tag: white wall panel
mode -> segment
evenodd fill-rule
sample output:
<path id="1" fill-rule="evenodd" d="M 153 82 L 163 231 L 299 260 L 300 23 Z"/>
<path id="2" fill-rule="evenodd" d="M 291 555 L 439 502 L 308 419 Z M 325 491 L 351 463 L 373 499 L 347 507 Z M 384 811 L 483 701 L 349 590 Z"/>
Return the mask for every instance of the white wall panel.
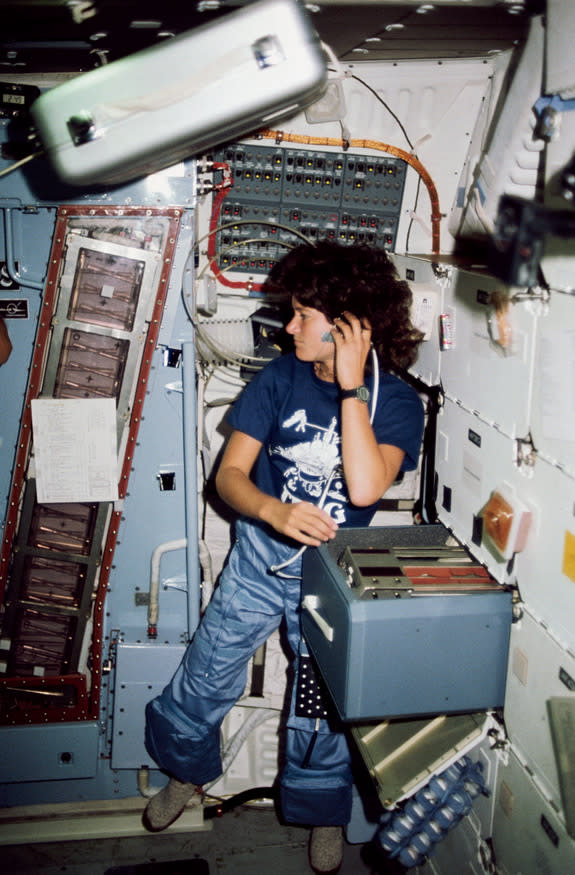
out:
<path id="1" fill-rule="evenodd" d="M 540 791 L 512 750 L 507 765 L 500 767 L 496 798 L 496 813 L 493 838 L 497 870 L 500 875 L 566 875 L 575 871 L 575 843 L 566 832 L 561 818 Z"/>
<path id="2" fill-rule="evenodd" d="M 533 412 L 531 426 L 534 443 L 539 454 L 564 467 L 575 477 L 575 299 L 568 295 L 552 293 L 548 306 L 542 308 L 537 336 L 536 353 L 537 366 L 534 377 L 534 389 Z"/>
<path id="3" fill-rule="evenodd" d="M 511 340 L 506 351 L 492 339 L 497 336 L 497 321 L 494 308 L 490 301 L 491 295 L 503 287 L 501 283 L 484 272 L 476 272 L 453 269 L 451 281 L 445 288 L 444 311 L 451 319 L 453 334 L 453 346 L 441 352 L 441 383 L 447 395 L 511 437 L 522 437 L 529 431 L 531 379 L 536 319 L 526 305 L 520 302 L 509 306 L 508 319 Z"/>
<path id="4" fill-rule="evenodd" d="M 575 652 L 575 480 L 553 465 L 538 457 L 532 470 L 533 476 L 526 487 L 525 493 L 536 510 L 535 522 L 526 549 L 516 556 L 515 569 L 521 597 L 535 615 L 551 628 L 554 636 L 566 647 Z"/>
<path id="5" fill-rule="evenodd" d="M 481 840 L 476 830 L 472 816 L 467 816 L 436 845 L 433 854 L 424 866 L 417 868 L 418 875 L 447 875 L 447 873 L 457 873 L 457 875 L 483 875 L 487 871 L 483 865 L 481 855 Z"/>
<path id="6" fill-rule="evenodd" d="M 432 386 L 438 384 L 440 376 L 439 323 L 438 318 L 443 306 L 443 288 L 444 282 L 436 276 L 431 260 L 408 256 L 394 255 L 393 259 L 401 279 L 408 281 L 414 293 L 414 321 L 419 325 L 417 321 L 416 300 L 417 296 L 425 291 L 429 293 L 429 305 L 430 309 L 429 318 L 430 333 L 428 339 L 424 340 L 419 348 L 417 361 L 410 370 L 417 377 L 427 385 Z"/>
<path id="7" fill-rule="evenodd" d="M 475 799 L 470 816 L 474 821 L 476 830 L 483 839 L 491 838 L 493 830 L 494 798 L 498 772 L 501 757 L 501 753 L 497 746 L 499 741 L 505 738 L 505 729 L 501 726 L 492 734 L 488 734 L 486 738 L 470 752 L 470 759 L 479 762 L 482 767 L 485 784 L 489 795 L 481 795 Z"/>
<path id="8" fill-rule="evenodd" d="M 483 775 L 488 793 L 475 798 L 470 813 L 436 845 L 434 852 L 427 862 L 417 870 L 418 875 L 478 875 L 491 872 L 492 854 L 488 841 L 493 832 L 493 813 L 498 770 L 501 755 L 495 748 L 496 738 L 489 735 L 468 753 L 471 760 L 479 762 L 483 769 Z"/>
<path id="9" fill-rule="evenodd" d="M 453 531 L 457 538 L 466 544 L 478 560 L 484 563 L 494 577 L 500 581 L 506 581 L 506 561 L 473 532 L 477 527 L 476 520 L 495 489 L 506 483 L 515 490 L 517 496 L 524 498 L 530 493 L 531 481 L 515 464 L 516 442 L 487 424 L 473 414 L 446 398 L 438 417 L 436 467 L 438 485 L 437 498 L 437 510 L 440 520 Z"/>
<path id="10" fill-rule="evenodd" d="M 563 649 L 551 636 L 547 630 L 526 611 L 521 620 L 512 627 L 508 676 L 504 713 L 507 732 L 514 746 L 521 751 L 530 768 L 538 777 L 545 789 L 545 793 L 560 811 L 561 799 L 556 762 L 553 748 L 546 703 L 550 697 L 575 697 L 575 692 L 568 687 L 571 682 L 575 689 L 575 657 Z"/>

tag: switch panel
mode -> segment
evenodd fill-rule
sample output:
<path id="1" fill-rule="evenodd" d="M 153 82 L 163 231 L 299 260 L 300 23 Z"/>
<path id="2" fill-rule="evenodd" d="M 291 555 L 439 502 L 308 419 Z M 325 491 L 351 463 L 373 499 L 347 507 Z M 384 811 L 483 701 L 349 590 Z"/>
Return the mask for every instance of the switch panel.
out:
<path id="1" fill-rule="evenodd" d="M 394 251 L 406 173 L 406 164 L 403 160 L 385 155 L 361 155 L 345 151 L 331 152 L 289 147 L 238 144 L 226 147 L 212 156 L 214 161 L 226 163 L 230 167 L 233 184 L 222 204 L 216 241 L 217 262 L 220 269 L 265 274 L 286 251 L 286 245 L 294 246 L 303 236 L 312 242 L 326 239 L 348 244 L 365 243 Z"/>

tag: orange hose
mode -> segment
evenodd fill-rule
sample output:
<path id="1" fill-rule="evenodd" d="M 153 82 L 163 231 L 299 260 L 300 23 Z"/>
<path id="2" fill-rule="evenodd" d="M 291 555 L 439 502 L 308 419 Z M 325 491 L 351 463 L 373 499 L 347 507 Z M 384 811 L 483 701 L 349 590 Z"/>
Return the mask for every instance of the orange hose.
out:
<path id="1" fill-rule="evenodd" d="M 431 204 L 432 240 L 432 251 L 435 256 L 439 256 L 440 248 L 440 224 L 441 218 L 438 193 L 431 177 L 423 165 L 413 154 L 392 145 L 372 140 L 351 140 L 345 146 L 351 148 L 364 148 L 388 153 L 403 160 L 415 169 L 422 179 L 427 188 Z M 312 145 L 327 145 L 342 148 L 342 141 L 334 138 L 318 138 L 301 135 L 269 130 L 260 131 L 258 136 L 268 139 L 274 139 L 278 143 L 286 141 Z"/>

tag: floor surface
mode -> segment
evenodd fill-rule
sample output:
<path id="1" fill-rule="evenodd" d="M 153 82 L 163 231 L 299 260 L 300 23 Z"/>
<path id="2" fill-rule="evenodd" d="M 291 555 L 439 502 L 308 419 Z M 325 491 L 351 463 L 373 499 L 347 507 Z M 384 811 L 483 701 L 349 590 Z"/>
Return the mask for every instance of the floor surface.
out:
<path id="1" fill-rule="evenodd" d="M 1 850 L 3 875 L 22 873 L 53 875 L 64 872 L 68 875 L 105 875 L 110 868 L 140 865 L 145 863 L 202 859 L 208 863 L 209 875 L 306 875 L 312 871 L 309 865 L 307 851 L 309 831 L 305 828 L 280 825 L 273 809 L 244 806 L 235 809 L 209 822 L 209 828 L 190 833 L 166 831 L 162 833 L 97 839 L 4 846 Z M 366 853 L 362 845 L 345 843 L 341 875 L 369 875 L 390 870 L 366 862 L 362 857 Z M 183 864 L 173 869 L 174 875 L 187 875 Z M 165 868 L 158 866 L 163 875 Z"/>

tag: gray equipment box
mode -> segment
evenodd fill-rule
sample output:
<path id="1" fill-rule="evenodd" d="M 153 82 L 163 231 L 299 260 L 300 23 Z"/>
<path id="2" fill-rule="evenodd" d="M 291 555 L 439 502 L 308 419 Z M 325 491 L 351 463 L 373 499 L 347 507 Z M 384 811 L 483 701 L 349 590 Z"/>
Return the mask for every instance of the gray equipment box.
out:
<path id="1" fill-rule="evenodd" d="M 492 580 L 483 567 L 477 564 L 462 546 L 447 546 L 451 535 L 442 525 L 341 529 L 329 544 L 308 550 L 304 553 L 302 618 L 303 634 L 342 720 L 358 721 L 487 710 L 503 706 L 512 611 L 512 592 Z"/>
<path id="2" fill-rule="evenodd" d="M 259 0 L 223 17 L 158 45 L 81 75 L 40 95 L 31 106 L 32 118 L 47 156 L 61 180 L 73 185 L 116 183 L 151 173 L 225 141 L 231 141 L 303 109 L 323 94 L 327 75 L 325 54 L 304 10 L 295 0 Z"/>

